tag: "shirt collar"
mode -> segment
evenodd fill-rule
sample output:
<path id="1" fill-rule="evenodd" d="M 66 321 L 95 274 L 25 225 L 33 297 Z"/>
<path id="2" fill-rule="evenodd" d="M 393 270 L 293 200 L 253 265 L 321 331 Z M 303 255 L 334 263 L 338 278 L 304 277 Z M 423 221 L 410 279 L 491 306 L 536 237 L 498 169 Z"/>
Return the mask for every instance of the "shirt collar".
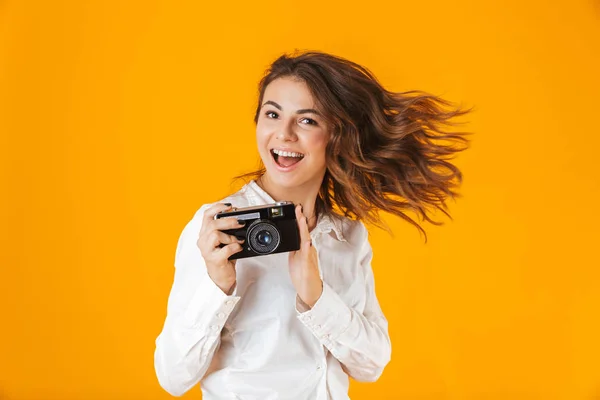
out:
<path id="1" fill-rule="evenodd" d="M 328 233 L 333 230 L 337 239 L 340 241 L 346 241 L 342 233 L 342 222 L 340 218 L 329 213 L 323 213 L 318 218 L 316 227 L 310 234 Z M 273 198 L 258 185 L 255 180 L 251 180 L 245 187 L 250 190 L 247 197 L 250 204 L 252 206 L 274 203 L 276 202 Z"/>

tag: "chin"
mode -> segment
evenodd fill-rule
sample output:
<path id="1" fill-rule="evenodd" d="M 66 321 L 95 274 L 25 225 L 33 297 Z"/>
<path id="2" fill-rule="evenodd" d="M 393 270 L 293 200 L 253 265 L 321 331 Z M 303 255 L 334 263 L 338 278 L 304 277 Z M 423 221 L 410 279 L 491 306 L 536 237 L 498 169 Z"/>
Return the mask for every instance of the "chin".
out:
<path id="1" fill-rule="evenodd" d="M 302 185 L 306 180 L 301 177 L 302 176 L 289 174 L 283 175 L 278 171 L 267 171 L 269 175 L 271 181 L 281 187 L 289 188 L 293 188 Z"/>
<path id="2" fill-rule="evenodd" d="M 271 182 L 279 187 L 287 189 L 294 189 L 304 185 L 310 184 L 319 178 L 315 176 L 309 176 L 301 171 L 295 171 L 298 173 L 288 174 L 283 174 L 277 170 L 273 171 L 267 170 L 268 175 Z"/>

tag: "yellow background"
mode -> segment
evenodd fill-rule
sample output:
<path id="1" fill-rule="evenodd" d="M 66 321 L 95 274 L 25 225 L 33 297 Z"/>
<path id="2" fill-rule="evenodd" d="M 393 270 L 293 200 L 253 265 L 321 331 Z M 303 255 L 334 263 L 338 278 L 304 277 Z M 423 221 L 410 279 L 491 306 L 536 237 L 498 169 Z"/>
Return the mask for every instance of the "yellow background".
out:
<path id="1" fill-rule="evenodd" d="M 396 218 L 387 217 L 396 236 L 372 229 L 377 294 L 390 323 L 393 359 L 377 384 L 351 383 L 352 399 L 600 400 L 600 294 L 598 245 L 599 139 L 600 4 L 596 0 L 558 1 L 359 2 L 291 1 L 274 2 L 34 1 L 0 1 L 0 267 L 0 399 L 165 399 L 170 397 L 158 386 L 153 367 L 154 340 L 162 328 L 172 278 L 175 244 L 183 227 L 202 203 L 218 200 L 237 188 L 230 178 L 256 166 L 253 118 L 257 83 L 267 65 L 285 50 L 314 49 L 334 53 L 369 67 L 390 90 L 422 89 L 475 109 L 466 128 L 475 133 L 473 146 L 456 161 L 464 173 L 463 198 L 450 205 L 454 220 L 439 228 L 430 226 L 427 246 L 414 228 Z M 198 387 L 184 398 L 201 398 Z"/>

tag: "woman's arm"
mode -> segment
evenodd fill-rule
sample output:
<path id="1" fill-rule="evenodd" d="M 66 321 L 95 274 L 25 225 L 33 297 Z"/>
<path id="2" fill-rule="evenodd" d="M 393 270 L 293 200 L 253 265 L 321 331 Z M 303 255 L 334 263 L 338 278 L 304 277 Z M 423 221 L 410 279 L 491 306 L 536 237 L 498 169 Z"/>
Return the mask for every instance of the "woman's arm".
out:
<path id="1" fill-rule="evenodd" d="M 374 382 L 378 379 L 391 358 L 391 344 L 388 332 L 388 323 L 381 309 L 375 294 L 373 271 L 371 267 L 372 249 L 368 240 L 368 232 L 361 222 L 362 236 L 359 261 L 366 277 L 365 293 L 366 299 L 365 308 L 362 313 L 348 306 L 341 298 L 327 283 L 323 281 L 323 291 L 320 298 L 311 309 L 298 298 L 297 307 L 298 317 L 303 323 L 342 364 L 344 370 L 353 378 L 358 381 Z"/>
<path id="2" fill-rule="evenodd" d="M 186 226 L 179 239 L 176 252 L 174 281 L 168 300 L 167 313 L 161 334 L 157 337 L 154 359 L 155 369 L 159 383 L 170 395 L 181 396 L 200 381 L 206 372 L 214 354 L 220 344 L 220 334 L 225 322 L 238 301 L 240 297 L 225 294 L 212 280 L 208 275 L 204 261 L 197 246 L 197 242 L 202 222 L 204 211 L 208 206 L 203 206 Z"/>

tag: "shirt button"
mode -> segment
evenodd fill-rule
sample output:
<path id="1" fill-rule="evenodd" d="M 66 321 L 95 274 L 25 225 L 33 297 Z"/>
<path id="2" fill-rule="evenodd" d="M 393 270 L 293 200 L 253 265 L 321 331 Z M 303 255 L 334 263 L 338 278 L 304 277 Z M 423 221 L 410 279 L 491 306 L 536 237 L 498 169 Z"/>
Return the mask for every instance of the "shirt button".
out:
<path id="1" fill-rule="evenodd" d="M 226 303 L 226 305 L 231 306 L 233 304 L 233 300 L 227 300 Z"/>
<path id="2" fill-rule="evenodd" d="M 321 370 L 322 368 L 321 364 L 320 366 L 319 364 L 317 367 L 317 370 Z"/>
<path id="3" fill-rule="evenodd" d="M 220 328 L 219 327 L 218 325 L 214 325 L 210 328 L 214 331 L 216 331 Z"/>
<path id="4" fill-rule="evenodd" d="M 225 314 L 221 312 L 217 314 L 217 317 L 221 319 L 224 318 Z"/>
<path id="5" fill-rule="evenodd" d="M 317 325 L 316 328 L 316 329 L 320 330 L 321 329 L 321 325 Z"/>
<path id="6" fill-rule="evenodd" d="M 330 334 L 325 334 L 321 337 L 324 339 L 329 339 L 330 338 Z"/>
<path id="7" fill-rule="evenodd" d="M 313 318 L 309 315 L 305 317 L 306 322 L 307 321 L 309 321 Z"/>

